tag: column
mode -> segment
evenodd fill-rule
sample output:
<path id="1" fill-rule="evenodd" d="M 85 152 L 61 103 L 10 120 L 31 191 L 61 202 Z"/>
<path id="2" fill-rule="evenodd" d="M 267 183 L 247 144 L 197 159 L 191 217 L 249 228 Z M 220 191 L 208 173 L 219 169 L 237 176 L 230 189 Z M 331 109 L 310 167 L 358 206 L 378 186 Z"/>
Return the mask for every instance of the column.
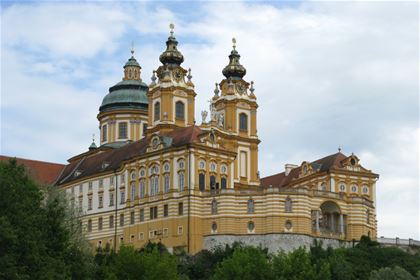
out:
<path id="1" fill-rule="evenodd" d="M 316 231 L 318 234 L 320 230 L 319 225 L 319 212 L 317 209 L 316 214 Z"/>
<path id="2" fill-rule="evenodd" d="M 343 214 L 340 213 L 340 218 L 339 222 L 340 228 L 340 234 L 344 234 L 344 221 Z"/>
<path id="3" fill-rule="evenodd" d="M 334 213 L 330 213 L 330 228 L 331 232 L 335 232 L 335 224 L 334 217 Z"/>

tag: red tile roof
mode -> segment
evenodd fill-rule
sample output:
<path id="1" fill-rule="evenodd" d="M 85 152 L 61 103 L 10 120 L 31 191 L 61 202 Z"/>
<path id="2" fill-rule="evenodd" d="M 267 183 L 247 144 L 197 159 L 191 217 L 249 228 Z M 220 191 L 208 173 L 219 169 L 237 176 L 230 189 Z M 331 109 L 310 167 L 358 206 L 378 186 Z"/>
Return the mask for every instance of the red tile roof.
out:
<path id="1" fill-rule="evenodd" d="M 285 172 L 283 172 L 262 178 L 261 181 L 261 187 L 285 187 L 294 179 L 299 177 L 300 166 L 291 170 L 286 177 Z M 321 172 L 330 170 L 331 168 L 336 167 L 340 168 L 344 166 L 342 166 L 342 161 L 348 157 L 340 152 L 330 155 L 320 159 L 314 161 L 310 163 L 314 169 Z"/>
<path id="2" fill-rule="evenodd" d="M 29 176 L 35 180 L 39 183 L 49 185 L 54 183 L 59 176 L 63 169 L 64 169 L 65 165 L 61 164 L 41 161 L 25 159 L 21 158 L 15 158 L 18 164 L 25 166 Z M 2 156 L 0 154 L 0 161 L 8 161 L 14 157 Z"/>
<path id="3" fill-rule="evenodd" d="M 146 153 L 150 137 L 145 137 L 138 141 L 127 144 L 119 148 L 100 151 L 100 150 L 96 153 L 83 156 L 69 163 L 65 168 L 57 182 L 57 184 L 64 184 L 85 177 L 91 176 L 98 173 L 112 171 L 121 167 L 122 162 L 142 155 Z M 159 134 L 162 136 L 171 138 L 172 140 L 170 147 L 179 147 L 191 143 L 199 141 L 199 137 L 203 132 L 198 126 L 190 126 L 183 128 L 179 128 L 171 132 Z M 75 176 L 74 174 L 76 170 L 82 173 L 78 176 Z"/>

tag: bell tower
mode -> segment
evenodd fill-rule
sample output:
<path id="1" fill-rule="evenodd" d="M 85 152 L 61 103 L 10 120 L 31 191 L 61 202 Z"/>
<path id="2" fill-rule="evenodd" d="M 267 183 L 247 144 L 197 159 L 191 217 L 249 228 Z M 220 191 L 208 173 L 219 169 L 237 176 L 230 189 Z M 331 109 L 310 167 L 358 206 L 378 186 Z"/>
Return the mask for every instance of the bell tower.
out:
<path id="1" fill-rule="evenodd" d="M 182 53 L 177 48 L 178 42 L 174 36 L 174 25 L 170 23 L 170 35 L 166 43 L 166 50 L 160 55 L 159 59 L 162 64 L 157 70 L 153 71 L 152 82 L 149 86 L 148 99 L 149 103 L 148 118 L 149 124 L 148 133 L 153 133 L 159 131 L 170 131 L 178 127 L 184 127 L 194 125 L 195 103 L 195 98 L 196 94 L 194 90 L 194 85 L 191 80 L 191 70 L 184 69 L 181 65 L 184 60 Z"/>
<path id="2" fill-rule="evenodd" d="M 235 160 L 234 177 L 235 185 L 242 186 L 259 186 L 258 163 L 258 145 L 260 142 L 257 135 L 257 104 L 252 81 L 249 83 L 243 79 L 246 73 L 245 67 L 240 64 L 240 56 L 236 48 L 236 40 L 232 38 L 233 48 L 229 56 L 229 64 L 224 68 L 222 72 L 225 77 L 219 85 L 216 83 L 215 93 L 211 101 L 211 123 L 216 126 L 219 131 L 226 135 L 227 139 L 232 139 L 231 144 L 233 150 L 237 152 L 237 156 Z"/>

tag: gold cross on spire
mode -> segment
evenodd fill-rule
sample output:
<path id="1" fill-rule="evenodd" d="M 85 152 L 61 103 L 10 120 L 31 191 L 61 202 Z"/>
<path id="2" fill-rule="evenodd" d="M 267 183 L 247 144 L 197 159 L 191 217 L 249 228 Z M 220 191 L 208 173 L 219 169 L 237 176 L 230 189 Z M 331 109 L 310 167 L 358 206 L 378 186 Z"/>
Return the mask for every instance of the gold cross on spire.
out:
<path id="1" fill-rule="evenodd" d="M 131 51 L 130 51 L 133 57 L 135 51 L 134 48 L 134 41 L 132 41 L 131 44 Z"/>
<path id="2" fill-rule="evenodd" d="M 170 32 L 171 36 L 173 36 L 175 25 L 172 23 L 170 23 L 169 28 L 170 28 Z"/>

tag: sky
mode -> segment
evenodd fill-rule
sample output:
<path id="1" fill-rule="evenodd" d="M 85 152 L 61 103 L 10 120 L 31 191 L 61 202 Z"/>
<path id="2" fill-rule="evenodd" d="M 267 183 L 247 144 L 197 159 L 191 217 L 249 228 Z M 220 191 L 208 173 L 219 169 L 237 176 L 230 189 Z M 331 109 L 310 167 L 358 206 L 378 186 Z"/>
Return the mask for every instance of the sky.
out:
<path id="1" fill-rule="evenodd" d="M 182 67 L 191 68 L 196 90 L 196 119 L 201 120 L 200 111 L 208 108 L 208 101 L 213 95 L 214 83 L 223 80 L 222 69 L 228 62 L 232 37 L 236 38 L 241 61 L 248 71 L 245 80 L 253 81 L 258 104 L 259 168 L 262 176 L 282 172 L 286 163 L 300 164 L 335 153 L 340 145 L 344 154 L 357 154 L 362 165 L 381 175 L 377 184 L 377 212 L 379 236 L 420 239 L 419 222 L 419 7 L 417 2 L 230 2 L 226 1 L 208 2 L 134 2 L 66 2 L 60 1 L 38 2 L 19 2 L 1 1 L 1 51 L 0 55 L 1 101 L 1 137 L 0 154 L 63 163 L 71 157 L 87 150 L 94 134 L 99 135 L 97 115 L 102 99 L 108 92 L 108 88 L 122 79 L 124 64 L 130 56 L 130 49 L 133 41 L 136 57 L 142 68 L 142 80 L 149 84 L 152 71 L 160 65 L 158 57 L 164 51 L 170 23 L 175 23 L 175 35 L 185 59 Z"/>

